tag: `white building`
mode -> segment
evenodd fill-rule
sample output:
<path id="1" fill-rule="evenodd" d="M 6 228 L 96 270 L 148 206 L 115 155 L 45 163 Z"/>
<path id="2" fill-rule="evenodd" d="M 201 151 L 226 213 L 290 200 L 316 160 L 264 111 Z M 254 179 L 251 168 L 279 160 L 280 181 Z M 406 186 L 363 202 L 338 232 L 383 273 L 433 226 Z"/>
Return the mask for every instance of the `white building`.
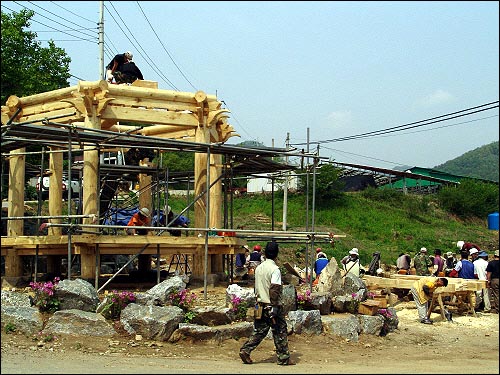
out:
<path id="1" fill-rule="evenodd" d="M 257 175 L 263 177 L 256 177 L 248 179 L 247 188 L 247 193 L 257 193 L 272 192 L 272 179 L 270 174 Z M 296 191 L 298 187 L 298 178 L 295 172 L 291 171 L 288 177 L 288 191 Z M 285 181 L 285 176 L 279 176 L 274 179 L 274 191 L 279 191 L 284 189 Z"/>

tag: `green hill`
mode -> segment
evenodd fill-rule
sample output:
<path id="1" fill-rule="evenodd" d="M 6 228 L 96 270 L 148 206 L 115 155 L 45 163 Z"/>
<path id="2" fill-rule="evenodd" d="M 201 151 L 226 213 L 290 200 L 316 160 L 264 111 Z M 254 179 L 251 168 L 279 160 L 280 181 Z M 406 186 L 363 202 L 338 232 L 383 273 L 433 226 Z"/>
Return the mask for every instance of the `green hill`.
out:
<path id="1" fill-rule="evenodd" d="M 455 158 L 433 168 L 434 169 L 461 176 L 479 178 L 499 182 L 499 142 L 496 141 L 465 153 L 459 157 Z"/>
<path id="2" fill-rule="evenodd" d="M 487 217 L 463 221 L 439 208 L 436 201 L 431 197 L 398 194 L 378 199 L 362 192 L 347 193 L 342 205 L 315 207 L 315 231 L 320 232 L 329 232 L 346 236 L 336 239 L 333 247 L 326 241 L 314 243 L 314 247 L 322 247 L 329 257 L 333 256 L 339 261 L 353 247 L 358 247 L 362 264 L 370 264 L 373 252 L 380 252 L 383 263 L 394 264 L 400 252 L 407 251 L 413 256 L 423 245 L 428 248 L 431 255 L 436 247 L 444 251 L 457 251 L 456 244 L 457 240 L 472 241 L 490 253 L 499 248 L 499 231 L 487 229 Z M 234 199 L 234 228 L 241 227 L 246 230 L 272 230 L 272 201 L 269 195 L 258 194 L 242 196 Z M 304 231 L 306 221 L 304 196 L 300 194 L 288 195 L 287 231 Z M 304 260 L 306 243 L 302 241 L 282 241 L 280 245 L 283 250 L 280 261 L 305 265 Z M 282 230 L 282 217 L 283 198 L 282 194 L 275 194 L 274 230 Z M 259 243 L 264 246 L 267 239 L 248 240 L 250 246 Z M 309 222 L 311 223 L 311 205 L 309 205 Z M 310 246 L 309 251 L 315 250 Z M 310 223 L 309 230 L 313 227 Z"/>

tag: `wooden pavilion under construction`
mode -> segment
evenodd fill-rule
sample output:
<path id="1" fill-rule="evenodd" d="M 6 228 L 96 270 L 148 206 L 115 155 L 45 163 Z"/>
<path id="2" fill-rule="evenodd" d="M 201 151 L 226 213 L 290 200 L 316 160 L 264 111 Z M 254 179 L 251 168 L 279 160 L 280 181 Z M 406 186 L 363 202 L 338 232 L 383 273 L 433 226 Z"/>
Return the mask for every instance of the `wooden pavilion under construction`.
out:
<path id="1" fill-rule="evenodd" d="M 299 156 L 285 149 L 269 148 L 248 148 L 223 144 L 237 134 L 227 121 L 229 112 L 214 95 L 208 95 L 201 91 L 194 93 L 158 89 L 155 81 L 137 81 L 132 85 L 116 85 L 100 80 L 96 81 L 81 81 L 75 86 L 24 97 L 10 96 L 2 110 L 2 156 L 9 159 L 8 190 L 8 208 L 6 236 L 2 236 L 1 254 L 5 259 L 5 276 L 13 278 L 22 276 L 22 256 L 47 256 L 48 268 L 67 254 L 69 265 L 73 255 L 80 255 L 82 278 L 97 280 L 100 272 L 101 255 L 133 254 L 139 257 L 155 255 L 169 259 L 173 256 L 190 255 L 192 276 L 201 278 L 224 270 L 224 255 L 234 255 L 246 242 L 243 236 L 237 236 L 223 209 L 228 189 L 223 189 L 223 181 L 235 168 L 248 169 L 256 173 L 284 171 L 294 168 L 271 161 L 274 156 Z M 106 150 L 135 148 L 155 150 L 159 153 L 174 151 L 194 151 L 194 224 L 189 230 L 195 235 L 174 237 L 159 231 L 157 227 L 151 227 L 151 236 L 127 236 L 103 234 L 100 219 L 106 207 L 100 204 L 102 190 L 100 154 Z M 26 147 L 36 144 L 49 148 L 50 193 L 48 199 L 48 235 L 23 235 Z M 66 152 L 68 156 L 68 175 L 72 176 L 73 154 L 83 153 L 83 165 L 81 172 L 80 213 L 72 215 L 70 203 L 67 214 L 62 215 L 63 156 Z M 139 205 L 154 210 L 151 189 L 142 189 L 150 185 L 159 168 L 146 158 L 136 166 L 128 166 L 127 172 L 137 173 L 140 188 Z M 230 236 L 208 236 L 209 228 L 230 231 Z M 121 173 L 119 166 L 112 166 L 116 173 Z M 272 231 L 272 237 L 281 235 Z M 65 217 L 70 223 L 62 223 Z M 291 233 L 281 232 L 286 236 Z"/>

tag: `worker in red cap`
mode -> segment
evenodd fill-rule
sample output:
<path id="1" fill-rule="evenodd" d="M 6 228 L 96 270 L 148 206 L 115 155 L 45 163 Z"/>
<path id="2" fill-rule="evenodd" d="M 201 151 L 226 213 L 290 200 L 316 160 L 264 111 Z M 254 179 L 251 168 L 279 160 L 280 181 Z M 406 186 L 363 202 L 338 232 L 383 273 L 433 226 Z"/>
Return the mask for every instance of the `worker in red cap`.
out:
<path id="1" fill-rule="evenodd" d="M 317 248 L 316 249 L 316 259 L 319 259 L 320 257 L 324 258 L 328 258 L 326 254 L 321 250 L 323 249 L 319 247 Z"/>
<path id="2" fill-rule="evenodd" d="M 258 244 L 253 247 L 253 250 L 247 258 L 247 266 L 249 275 L 253 275 L 254 272 L 256 267 L 265 260 L 265 256 L 262 254 L 261 250 L 261 246 Z"/>

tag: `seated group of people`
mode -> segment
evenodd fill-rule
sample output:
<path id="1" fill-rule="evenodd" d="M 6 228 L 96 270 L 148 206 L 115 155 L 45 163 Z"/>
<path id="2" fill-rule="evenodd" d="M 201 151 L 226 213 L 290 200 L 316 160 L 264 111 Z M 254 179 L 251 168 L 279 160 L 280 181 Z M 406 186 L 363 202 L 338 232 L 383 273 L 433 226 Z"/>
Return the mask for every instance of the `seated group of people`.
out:
<path id="1" fill-rule="evenodd" d="M 252 277 L 254 273 L 257 266 L 265 260 L 265 256 L 262 252 L 262 247 L 258 244 L 253 247 L 253 251 L 251 253 L 248 246 L 244 244 L 245 253 L 238 253 L 236 256 L 235 272 L 235 276 L 240 277 Z"/>

